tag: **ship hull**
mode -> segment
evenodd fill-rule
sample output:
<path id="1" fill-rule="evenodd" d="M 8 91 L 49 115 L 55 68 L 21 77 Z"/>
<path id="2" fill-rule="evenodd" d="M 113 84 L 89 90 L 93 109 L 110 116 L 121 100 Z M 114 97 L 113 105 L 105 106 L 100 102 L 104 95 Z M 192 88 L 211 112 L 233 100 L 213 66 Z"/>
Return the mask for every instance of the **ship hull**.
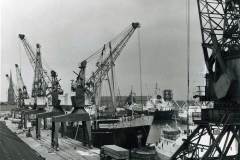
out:
<path id="1" fill-rule="evenodd" d="M 145 147 L 147 139 L 153 119 L 153 116 L 147 116 L 145 117 L 137 118 L 137 119 L 130 121 L 120 122 L 116 124 L 102 123 L 98 127 L 94 127 L 94 125 L 92 125 L 92 142 L 93 146 L 99 148 L 104 145 L 109 145 L 114 144 L 119 146 L 125 148 L 129 149 L 138 147 L 140 145 Z M 77 126 L 75 126 L 71 125 L 67 127 L 67 136 L 71 138 L 75 138 L 76 136 L 76 140 L 83 141 L 82 126 L 79 126 L 78 131 L 78 133 L 77 130 Z"/>
<path id="2" fill-rule="evenodd" d="M 93 141 L 93 145 L 98 148 L 104 145 L 107 145 L 114 144 L 121 147 L 130 149 L 131 148 L 139 147 L 138 146 L 138 137 L 137 137 L 139 133 L 142 134 L 141 142 L 141 146 L 145 146 L 147 140 L 148 134 L 150 130 L 150 126 L 140 126 L 136 127 L 123 128 L 113 129 L 103 129 L 93 130 L 92 135 Z"/>
<path id="3" fill-rule="evenodd" d="M 174 112 L 173 110 L 169 110 L 165 111 L 156 111 L 153 113 L 151 114 L 154 115 L 154 121 L 158 121 L 171 120 L 173 116 Z"/>
<path id="4" fill-rule="evenodd" d="M 172 120 L 174 114 L 174 110 L 161 111 L 155 110 L 157 111 L 134 111 L 134 113 L 147 115 L 151 115 L 154 116 L 154 121 L 159 121 Z M 128 110 L 128 115 L 131 115 L 132 113 L 132 111 L 130 110 Z"/>

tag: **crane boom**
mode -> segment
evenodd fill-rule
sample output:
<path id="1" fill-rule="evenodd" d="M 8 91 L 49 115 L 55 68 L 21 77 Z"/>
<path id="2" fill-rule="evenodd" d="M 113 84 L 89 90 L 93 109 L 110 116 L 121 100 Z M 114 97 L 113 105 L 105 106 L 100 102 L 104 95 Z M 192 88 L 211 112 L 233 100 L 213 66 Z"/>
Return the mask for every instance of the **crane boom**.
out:
<path id="1" fill-rule="evenodd" d="M 122 32 L 115 38 L 111 41 L 106 44 L 101 48 L 97 54 L 101 54 L 98 62 L 96 63 L 97 67 L 96 71 L 87 79 L 85 84 L 87 95 L 91 98 L 95 97 L 97 94 L 97 90 L 102 87 L 101 86 L 102 82 L 108 77 L 109 80 L 109 76 L 108 74 L 111 69 L 111 74 L 113 74 L 113 70 L 113 67 L 115 62 L 121 53 L 121 52 L 133 34 L 136 29 L 140 27 L 140 23 L 132 23 L 127 29 Z M 77 87 L 73 85 L 78 85 L 80 78 L 79 78 L 81 71 L 80 71 L 76 80 L 72 85 L 72 90 Z M 111 85 L 109 82 L 110 89 L 110 92 L 114 92 L 114 82 L 113 81 Z M 108 55 L 104 57 L 104 53 L 105 53 L 108 52 Z M 87 60 L 86 59 L 85 62 L 83 60 L 84 64 Z M 113 79 L 113 75 L 112 76 L 111 78 Z"/>
<path id="2" fill-rule="evenodd" d="M 16 73 L 17 81 L 17 87 L 21 89 L 23 88 L 24 84 L 20 69 L 18 65 L 19 64 L 15 64 Z"/>
<path id="3" fill-rule="evenodd" d="M 90 83 L 94 81 L 97 86 L 99 85 L 99 82 L 103 80 L 107 75 L 111 67 L 111 66 L 116 60 L 119 56 L 121 52 L 126 45 L 129 40 L 133 34 L 135 30 L 135 29 L 140 27 L 139 23 L 132 23 L 132 25 L 128 28 L 126 32 L 124 32 L 121 38 L 119 44 L 118 42 L 112 50 L 112 45 L 111 41 L 109 42 L 107 46 L 109 46 L 110 52 L 111 52 L 108 57 L 103 60 L 98 68 L 93 74 L 87 81 L 87 83 Z M 106 47 L 103 47 L 103 51 L 106 50 Z M 104 46 L 106 46 L 105 44 Z"/>
<path id="4" fill-rule="evenodd" d="M 45 79 L 43 75 L 44 73 L 42 66 L 41 55 L 40 49 L 40 45 L 38 43 L 37 45 L 37 49 L 35 65 L 34 70 L 34 77 L 32 91 L 32 97 L 43 97 L 41 96 L 45 97 L 46 96 L 47 84 Z"/>
<path id="5" fill-rule="evenodd" d="M 113 41 L 108 42 L 108 45 L 104 45 L 102 52 L 106 51 L 108 46 L 109 48 L 109 54 L 106 58 L 101 61 L 97 69 L 87 81 L 86 84 L 91 84 L 93 81 L 94 87 L 95 88 L 97 88 L 106 77 L 111 68 L 114 64 L 116 60 L 119 56 L 121 52 L 126 45 L 129 40 L 133 34 L 135 30 L 135 29 L 140 27 L 139 23 L 132 23 L 130 27 L 121 35 L 120 40 L 114 47 L 112 50 L 113 43 L 111 42 Z M 91 90 L 90 87 L 89 89 Z"/>
<path id="6" fill-rule="evenodd" d="M 27 55 L 31 65 L 32 65 L 33 69 L 35 66 L 35 64 L 36 54 L 33 50 L 31 45 L 30 44 L 26 39 L 24 34 L 19 34 L 19 37 L 22 42 Z"/>
<path id="7" fill-rule="evenodd" d="M 27 55 L 30 63 L 33 69 L 35 69 L 36 65 L 36 59 L 37 53 L 33 51 L 35 50 L 31 49 L 33 48 L 26 38 L 27 37 L 23 34 L 19 34 L 19 37 L 22 42 L 23 45 Z M 45 83 L 49 84 L 51 83 L 51 79 L 49 75 L 48 75 L 46 70 L 43 67 L 41 63 L 41 70 L 43 71 L 41 71 L 43 78 L 45 82 Z M 35 45 L 37 46 L 37 51 L 41 52 L 40 51 L 40 46 L 39 44 Z"/>
<path id="8" fill-rule="evenodd" d="M 32 97 L 51 95 L 46 93 L 46 92 L 49 88 L 49 91 L 51 87 L 48 87 L 49 84 L 51 84 L 51 79 L 47 72 L 44 68 L 42 64 L 41 54 L 40 50 L 40 46 L 38 43 L 36 46 L 37 50 L 35 53 L 32 48 L 32 47 L 28 41 L 27 40 L 24 34 L 19 34 L 19 37 L 22 42 L 31 65 L 32 65 L 34 72 L 34 80 L 32 90 Z M 50 90 L 49 92 L 51 92 Z"/>
<path id="9" fill-rule="evenodd" d="M 25 99 L 29 98 L 26 86 L 24 83 L 21 73 L 20 69 L 18 65 L 19 64 L 15 64 L 16 73 L 17 81 L 17 86 L 18 90 L 21 89 L 24 100 Z"/>

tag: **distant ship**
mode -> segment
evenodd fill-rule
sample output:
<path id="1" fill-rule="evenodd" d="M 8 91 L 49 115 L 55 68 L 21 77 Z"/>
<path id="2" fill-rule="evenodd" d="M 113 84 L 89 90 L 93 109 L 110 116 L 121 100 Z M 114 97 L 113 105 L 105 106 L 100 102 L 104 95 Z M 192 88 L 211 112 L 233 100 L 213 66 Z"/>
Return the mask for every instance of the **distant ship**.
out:
<path id="1" fill-rule="evenodd" d="M 181 108 L 178 112 L 178 114 L 177 119 L 178 119 L 180 123 L 185 124 L 191 124 L 195 123 L 193 122 L 194 118 L 196 120 L 201 118 L 201 109 L 209 107 L 210 106 L 207 106 L 199 104 L 190 104 L 188 108 L 184 107 Z M 188 116 L 190 117 L 187 117 Z"/>
<path id="2" fill-rule="evenodd" d="M 157 88 L 156 88 L 153 96 L 147 101 L 145 105 L 137 104 L 135 98 L 135 94 L 131 89 L 131 91 L 126 101 L 126 103 L 125 107 L 128 112 L 129 116 L 132 113 L 136 113 L 148 115 L 152 115 L 154 116 L 154 120 L 158 121 L 165 120 L 171 120 L 173 116 L 174 112 L 173 102 L 167 98 L 165 101 L 159 93 Z M 164 94 L 165 96 L 171 92 L 171 90 L 164 90 Z"/>
<path id="3" fill-rule="evenodd" d="M 147 108 L 147 106 L 145 105 L 136 103 L 136 98 L 135 100 L 136 92 L 135 94 L 131 88 L 131 91 L 128 97 L 126 98 L 124 108 L 128 113 L 128 115 L 131 115 L 135 113 L 149 115 L 149 110 L 152 108 Z"/>
<path id="4" fill-rule="evenodd" d="M 160 121 L 163 120 L 171 120 L 174 114 L 174 107 L 172 99 L 172 90 L 164 90 L 163 92 L 164 96 L 163 98 L 159 92 L 159 90 L 156 86 L 154 94 L 146 103 L 146 106 L 145 106 L 150 114 L 150 115 L 154 115 L 154 120 Z"/>
<path id="5" fill-rule="evenodd" d="M 157 97 L 153 97 L 146 102 L 146 108 L 148 108 L 148 111 L 150 115 L 154 115 L 154 120 L 171 120 L 173 116 L 174 112 L 173 106 L 172 102 L 163 101 L 165 100 L 159 95 L 155 96 Z"/>

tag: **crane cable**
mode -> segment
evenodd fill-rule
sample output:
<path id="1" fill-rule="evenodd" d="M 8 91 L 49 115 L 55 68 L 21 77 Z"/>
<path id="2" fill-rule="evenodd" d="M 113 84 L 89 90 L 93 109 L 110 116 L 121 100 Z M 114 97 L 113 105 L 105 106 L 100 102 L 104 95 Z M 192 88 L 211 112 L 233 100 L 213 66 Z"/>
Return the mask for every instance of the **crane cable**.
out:
<path id="1" fill-rule="evenodd" d="M 142 50 L 141 47 L 141 43 L 140 39 L 141 41 L 140 37 L 141 39 L 140 34 L 140 29 L 138 29 L 138 48 L 139 62 L 139 69 L 140 83 L 140 93 L 141 107 L 143 111 L 142 93 L 142 61 L 141 63 L 142 60 L 141 54 Z"/>
<path id="2" fill-rule="evenodd" d="M 129 26 L 127 27 L 120 33 L 115 37 L 106 43 L 107 44 L 109 44 L 111 42 L 112 45 L 116 43 L 119 38 L 124 37 L 121 35 L 124 35 L 128 33 L 132 28 L 130 28 Z M 90 61 L 98 55 L 101 54 L 101 53 L 103 49 L 103 47 L 102 47 L 96 51 L 85 59 L 85 61 L 89 62 Z"/>
<path id="3" fill-rule="evenodd" d="M 23 51 L 21 50 L 21 45 L 20 45 L 17 43 L 18 53 L 19 53 L 19 70 L 21 75 L 21 68 L 22 68 L 22 55 L 21 55 L 21 51 Z M 16 75 L 16 78 L 17 78 L 17 87 L 18 89 L 21 88 L 22 89 L 22 87 L 20 87 L 21 85 L 19 84 L 18 76 Z M 18 74 L 18 73 L 15 73 Z M 24 83 L 22 82 L 22 83 Z M 24 85 L 24 84 L 23 85 Z"/>
<path id="4" fill-rule="evenodd" d="M 22 52 L 21 45 L 18 43 L 17 42 L 19 56 L 19 67 L 21 73 L 22 63 Z"/>
<path id="5" fill-rule="evenodd" d="M 186 16 L 187 22 L 187 138 L 189 135 L 189 123 L 188 125 L 189 119 L 189 113 L 188 115 L 189 110 L 189 106 L 190 92 L 190 72 L 189 74 L 190 70 L 190 0 L 186 0 L 187 4 L 186 2 L 186 8 L 187 18 Z"/>

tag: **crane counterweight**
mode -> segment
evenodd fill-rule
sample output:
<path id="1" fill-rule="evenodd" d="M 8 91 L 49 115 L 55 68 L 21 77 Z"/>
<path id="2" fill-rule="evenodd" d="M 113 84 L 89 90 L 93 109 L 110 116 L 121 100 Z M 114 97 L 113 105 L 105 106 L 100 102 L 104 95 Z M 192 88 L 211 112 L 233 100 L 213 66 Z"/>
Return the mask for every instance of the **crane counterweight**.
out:
<path id="1" fill-rule="evenodd" d="M 138 28 L 140 28 L 140 23 L 136 22 L 131 24 L 133 25 L 131 26 L 135 29 Z"/>
<path id="2" fill-rule="evenodd" d="M 22 40 L 26 37 L 25 36 L 24 34 L 20 34 L 18 35 L 21 40 Z"/>

